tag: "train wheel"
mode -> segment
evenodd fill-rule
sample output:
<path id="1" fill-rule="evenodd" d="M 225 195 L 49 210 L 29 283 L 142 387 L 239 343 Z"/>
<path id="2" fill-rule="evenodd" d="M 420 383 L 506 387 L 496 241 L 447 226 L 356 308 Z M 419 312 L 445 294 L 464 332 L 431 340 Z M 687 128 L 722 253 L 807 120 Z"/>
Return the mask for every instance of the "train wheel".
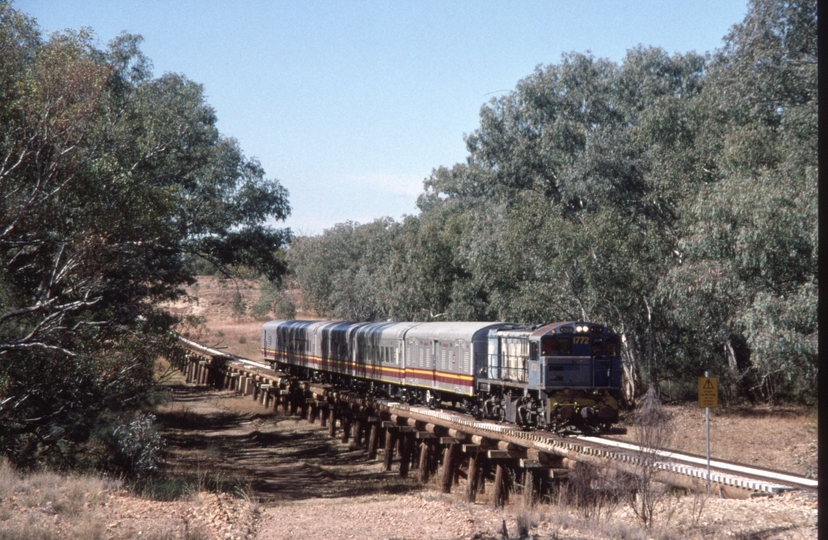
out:
<path id="1" fill-rule="evenodd" d="M 425 402 L 431 410 L 436 409 L 438 404 L 438 400 L 435 394 L 430 391 L 432 390 L 426 390 L 425 395 Z"/>
<path id="2" fill-rule="evenodd" d="M 540 430 L 546 430 L 548 426 L 547 425 L 545 416 L 542 410 L 537 416 L 536 424 L 535 425 L 535 429 Z"/>

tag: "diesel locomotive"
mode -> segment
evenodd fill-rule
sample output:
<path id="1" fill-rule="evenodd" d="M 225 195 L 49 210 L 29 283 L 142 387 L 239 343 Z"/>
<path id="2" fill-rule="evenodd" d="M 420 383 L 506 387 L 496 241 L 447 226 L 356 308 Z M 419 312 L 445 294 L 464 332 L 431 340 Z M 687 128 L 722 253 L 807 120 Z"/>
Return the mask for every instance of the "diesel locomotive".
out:
<path id="1" fill-rule="evenodd" d="M 527 429 L 591 432 L 606 430 L 618 419 L 618 401 L 621 384 L 620 337 L 608 327 L 583 321 L 528 326 L 503 322 L 365 322 L 276 320 L 264 324 L 262 330 L 262 355 L 272 367 L 300 377 L 361 390 L 402 402 L 426 404 L 434 409 L 449 401 L 479 419 L 492 419 L 516 424 Z"/>

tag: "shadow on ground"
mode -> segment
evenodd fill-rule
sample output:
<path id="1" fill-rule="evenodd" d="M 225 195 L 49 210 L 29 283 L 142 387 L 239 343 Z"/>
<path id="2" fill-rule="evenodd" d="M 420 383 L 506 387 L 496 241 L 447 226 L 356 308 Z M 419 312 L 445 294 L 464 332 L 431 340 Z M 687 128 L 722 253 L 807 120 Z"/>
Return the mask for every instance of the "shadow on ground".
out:
<path id="1" fill-rule="evenodd" d="M 172 475 L 199 476 L 208 484 L 223 482 L 247 486 L 261 502 L 295 501 L 313 498 L 331 498 L 354 497 L 376 494 L 396 494 L 417 491 L 423 488 L 411 480 L 400 478 L 397 472 L 383 472 L 381 462 L 367 459 L 364 450 L 350 450 L 348 445 L 329 437 L 325 429 L 294 417 L 279 416 L 232 392 L 186 385 L 170 386 L 170 401 L 156 412 L 167 447 L 167 469 Z"/>

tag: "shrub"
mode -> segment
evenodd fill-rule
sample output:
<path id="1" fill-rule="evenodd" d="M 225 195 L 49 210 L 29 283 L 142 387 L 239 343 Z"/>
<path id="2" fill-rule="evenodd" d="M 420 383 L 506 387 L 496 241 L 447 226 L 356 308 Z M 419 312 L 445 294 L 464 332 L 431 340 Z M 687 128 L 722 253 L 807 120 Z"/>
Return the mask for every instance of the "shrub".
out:
<path id="1" fill-rule="evenodd" d="M 141 414 L 128 424 L 119 425 L 112 431 L 114 445 L 118 467 L 130 478 L 136 479 L 144 477 L 156 471 L 160 462 L 160 457 L 165 444 L 154 424 L 156 417 L 151 414 Z"/>

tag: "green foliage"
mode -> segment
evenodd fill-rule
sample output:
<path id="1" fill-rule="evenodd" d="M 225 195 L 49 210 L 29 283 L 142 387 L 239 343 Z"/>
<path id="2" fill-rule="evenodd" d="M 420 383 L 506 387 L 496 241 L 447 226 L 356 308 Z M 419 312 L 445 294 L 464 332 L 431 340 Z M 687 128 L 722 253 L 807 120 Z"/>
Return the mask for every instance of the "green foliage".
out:
<path id="1" fill-rule="evenodd" d="M 274 311 L 278 319 L 296 319 L 297 309 L 295 305 L 291 299 L 283 295 L 279 300 Z"/>
<path id="2" fill-rule="evenodd" d="M 705 118 L 697 140 L 700 147 L 714 150 L 708 164 L 714 180 L 684 201 L 686 232 L 679 245 L 685 260 L 670 271 L 661 285 L 673 321 L 695 339 L 696 347 L 681 347 L 706 366 L 724 374 L 750 399 L 815 399 L 817 364 L 816 323 L 817 259 L 817 95 L 816 2 L 781 3 L 762 0 L 753 3 L 744 22 L 734 27 L 711 65 L 706 92 L 698 104 Z"/>
<path id="3" fill-rule="evenodd" d="M 241 294 L 239 291 L 235 291 L 232 296 L 232 300 L 231 305 L 233 313 L 236 317 L 242 316 L 246 313 L 247 307 Z"/>
<path id="4" fill-rule="evenodd" d="M 288 296 L 281 283 L 275 283 L 263 277 L 260 281 L 260 293 L 259 298 L 255 304 L 251 307 L 250 312 L 253 317 L 262 320 L 272 319 L 272 315 L 279 319 L 292 319 L 296 318 L 297 309 L 293 302 Z"/>
<path id="5" fill-rule="evenodd" d="M 388 317 L 398 320 L 423 321 L 457 319 L 489 319 L 483 302 L 479 301 L 485 294 L 485 290 L 464 290 L 457 287 L 468 283 L 469 273 L 464 267 L 462 248 L 463 239 L 467 237 L 473 224 L 470 214 L 451 208 L 436 207 L 417 218 L 409 217 L 403 222 L 392 240 L 388 263 L 381 274 L 384 299 Z"/>
<path id="6" fill-rule="evenodd" d="M 288 254 L 288 259 L 294 270 L 295 276 L 303 292 L 304 308 L 314 310 L 317 314 L 349 320 L 373 320 L 386 318 L 387 313 L 382 303 L 382 296 L 377 285 L 390 253 L 390 239 L 394 237 L 397 229 L 389 219 L 380 219 L 366 225 L 361 225 L 349 222 L 338 225 L 319 236 L 299 238 L 292 244 Z"/>
<path id="7" fill-rule="evenodd" d="M 236 142 L 217 132 L 215 111 L 204 101 L 202 87 L 175 73 L 152 78 L 149 60 L 139 52 L 140 37 L 122 34 L 101 51 L 89 31 L 58 33 L 44 40 L 33 21 L 3 1 L 0 5 L 0 213 L 0 419 L 0 449 L 20 465 L 34 466 L 47 461 L 65 467 L 74 466 L 103 415 L 125 413 L 147 402 L 154 385 L 153 361 L 170 346 L 169 330 L 176 321 L 158 307 L 161 302 L 178 298 L 193 280 L 194 260 L 206 260 L 226 276 L 251 267 L 277 281 L 286 268 L 280 250 L 288 242 L 291 232 L 263 225 L 288 214 L 287 192 L 274 180 L 268 180 L 257 160 L 245 158 Z"/>
<path id="8" fill-rule="evenodd" d="M 136 479 L 145 477 L 158 470 L 161 454 L 165 445 L 155 425 L 155 416 L 151 414 L 141 414 L 127 424 L 118 425 L 112 432 L 112 439 L 116 457 L 120 469 L 130 478 Z"/>

